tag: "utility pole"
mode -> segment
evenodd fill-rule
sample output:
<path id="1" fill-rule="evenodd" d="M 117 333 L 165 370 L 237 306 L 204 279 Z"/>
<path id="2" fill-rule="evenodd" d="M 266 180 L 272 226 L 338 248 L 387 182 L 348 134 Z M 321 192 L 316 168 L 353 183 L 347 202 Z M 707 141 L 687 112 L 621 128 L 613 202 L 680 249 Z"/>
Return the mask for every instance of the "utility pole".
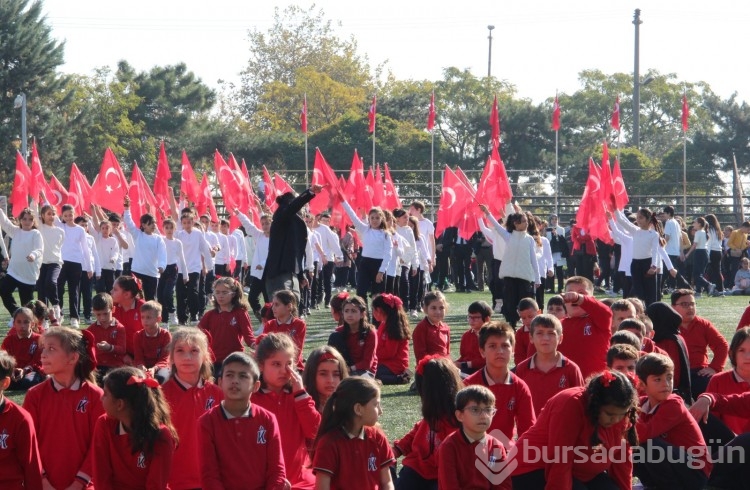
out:
<path id="1" fill-rule="evenodd" d="M 640 106 L 640 85 L 641 87 L 639 71 L 639 27 L 642 22 L 640 18 L 641 9 L 635 9 L 633 23 L 635 27 L 634 56 L 633 90 L 633 142 L 635 147 L 639 149 L 639 141 L 640 133 L 639 128 L 640 118 L 640 114 L 639 110 Z"/>
<path id="2" fill-rule="evenodd" d="M 494 25 L 488 25 L 489 34 L 488 38 L 489 42 L 488 61 L 488 78 L 491 77 L 491 71 L 492 49 L 492 32 L 495 27 Z"/>

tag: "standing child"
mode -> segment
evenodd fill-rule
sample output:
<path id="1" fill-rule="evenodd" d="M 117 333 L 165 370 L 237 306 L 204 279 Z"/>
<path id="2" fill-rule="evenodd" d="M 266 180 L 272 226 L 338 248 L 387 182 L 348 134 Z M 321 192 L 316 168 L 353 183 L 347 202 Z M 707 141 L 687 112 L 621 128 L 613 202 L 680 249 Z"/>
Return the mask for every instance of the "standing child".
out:
<path id="1" fill-rule="evenodd" d="M 693 255 L 693 262 L 692 273 L 695 289 L 696 297 L 700 297 L 702 290 L 708 293 L 711 291 L 711 285 L 704 276 L 709 260 L 708 237 L 705 229 L 707 225 L 706 220 L 702 217 L 697 217 L 693 222 L 692 227 L 694 234 L 693 244 L 685 255 L 685 262 L 692 253 Z"/>
<path id="2" fill-rule="evenodd" d="M 56 226 L 56 212 L 53 206 L 46 204 L 40 210 L 41 223 L 39 230 L 42 236 L 44 249 L 38 282 L 36 286 L 38 299 L 51 307 L 50 322 L 53 326 L 59 326 L 60 320 L 60 306 L 57 284 L 62 262 L 61 250 L 65 235 L 64 229 Z"/>
<path id="3" fill-rule="evenodd" d="M 439 291 L 432 291 L 425 294 L 423 305 L 423 310 L 426 316 L 422 321 L 418 323 L 413 332 L 413 348 L 417 364 L 423 358 L 428 355 L 438 354 L 444 356 L 450 356 L 450 327 L 443 322 L 448 305 L 444 295 Z"/>
<path id="4" fill-rule="evenodd" d="M 91 220 L 95 231 L 93 235 L 95 242 L 101 265 L 101 275 L 97 283 L 97 292 L 107 292 L 112 290 L 118 265 L 122 263 L 122 254 L 118 238 L 113 235 L 113 231 L 112 224 L 94 207 L 92 207 L 92 216 Z M 98 219 L 100 224 L 96 225 Z"/>
<path id="5" fill-rule="evenodd" d="M 479 329 L 491 319 L 492 310 L 486 302 L 482 301 L 477 301 L 469 304 L 467 319 L 470 328 L 462 335 L 460 345 L 460 357 L 456 360 L 456 364 L 464 375 L 469 375 L 481 369 L 485 366 L 485 361 L 480 352 L 479 345 Z"/>
<path id="6" fill-rule="evenodd" d="M 129 365 L 133 363 L 134 347 L 134 340 L 135 334 L 143 329 L 143 326 L 140 315 L 140 308 L 144 304 L 143 295 L 142 283 L 137 277 L 129 275 L 122 275 L 116 279 L 111 293 L 113 302 L 116 306 L 113 313 L 115 318 L 125 327 L 126 333 L 126 354 L 124 358 L 125 364 Z"/>
<path id="7" fill-rule="evenodd" d="M 264 333 L 285 333 L 291 337 L 297 347 L 296 367 L 301 372 L 304 368 L 304 364 L 303 353 L 306 335 L 306 324 L 304 320 L 298 317 L 298 313 L 297 296 L 290 290 L 279 290 L 274 293 L 272 303 L 272 308 L 274 319 L 267 322 L 263 330 Z"/>
<path id="8" fill-rule="evenodd" d="M 420 396 L 422 417 L 406 435 L 393 443 L 395 457 L 404 456 L 403 465 L 394 488 L 403 490 L 428 488 L 437 489 L 438 477 L 438 452 L 443 441 L 458 428 L 458 421 L 456 417 L 455 396 L 463 386 L 458 370 L 449 358 L 428 356 L 418 363 L 416 374 L 416 388 Z"/>
<path id="9" fill-rule="evenodd" d="M 136 227 L 131 216 L 130 207 L 130 199 L 126 195 L 124 204 L 125 210 L 123 217 L 127 228 L 133 237 L 137 252 L 133 257 L 133 261 L 131 265 L 131 270 L 134 276 L 139 278 L 143 285 L 144 296 L 147 302 L 156 298 L 157 284 L 160 276 L 164 271 L 167 265 L 167 251 L 163 238 L 156 231 L 157 226 L 155 218 L 150 214 L 143 214 L 140 218 L 140 227 Z"/>
<path id="10" fill-rule="evenodd" d="M 171 364 L 170 377 L 162 386 L 164 396 L 169 404 L 172 423 L 179 437 L 179 444 L 174 454 L 172 471 L 168 481 L 171 489 L 192 489 L 201 487 L 201 468 L 198 418 L 218 405 L 223 398 L 223 392 L 218 386 L 212 383 L 212 363 L 208 348 L 208 341 L 205 334 L 197 328 L 182 327 L 175 331 L 168 349 Z"/>
<path id="11" fill-rule="evenodd" d="M 141 306 L 141 319 L 144 329 L 136 333 L 134 339 L 134 366 L 147 372 L 162 384 L 169 378 L 169 371 L 168 346 L 171 341 L 171 336 L 168 330 L 160 327 L 162 307 L 157 301 L 148 301 Z"/>
<path id="12" fill-rule="evenodd" d="M 348 377 L 348 369 L 345 361 L 339 352 L 334 348 L 326 345 L 313 350 L 308 357 L 303 374 L 303 380 L 305 388 L 309 395 L 313 398 L 317 410 L 322 413 L 324 405 L 330 397 L 335 391 L 342 380 Z"/>
<path id="13" fill-rule="evenodd" d="M 96 321 L 87 330 L 93 334 L 96 344 L 97 368 L 97 374 L 100 379 L 110 370 L 125 365 L 123 360 L 126 353 L 126 331 L 124 326 L 113 317 L 113 304 L 112 297 L 106 293 L 98 293 L 92 300 L 92 308 Z"/>
<path id="14" fill-rule="evenodd" d="M 76 224 L 73 206 L 67 204 L 62 206 L 62 223 L 57 223 L 64 231 L 64 239 L 61 248 L 62 267 L 57 282 L 58 298 L 62 299 L 66 284 L 68 289 L 69 301 L 70 327 L 79 328 L 79 301 L 81 274 L 86 273 L 90 277 L 94 275 L 90 267 L 89 254 L 89 246 L 84 229 Z"/>
<path id="15" fill-rule="evenodd" d="M 178 278 L 178 272 L 187 270 L 187 265 L 184 255 L 182 241 L 175 239 L 175 222 L 171 219 L 165 219 L 162 224 L 164 231 L 164 241 L 166 248 L 167 256 L 166 267 L 159 279 L 157 286 L 157 301 L 161 304 L 164 309 L 164 316 L 168 324 L 177 325 L 178 323 L 174 305 L 174 297 L 175 289 Z M 186 273 L 182 278 L 183 283 L 189 279 Z"/>
<path id="16" fill-rule="evenodd" d="M 378 366 L 377 348 L 378 342 L 377 334 L 373 326 L 366 321 L 367 306 L 364 300 L 358 296 L 352 296 L 345 301 L 342 308 L 343 324 L 336 329 L 329 337 L 328 344 L 334 347 L 341 352 L 348 365 L 351 375 L 374 377 Z"/>
<path id="17" fill-rule="evenodd" d="M 247 232 L 249 237 L 254 241 L 254 248 L 250 263 L 249 282 L 250 291 L 248 293 L 248 300 L 254 312 L 258 318 L 261 306 L 259 300 L 260 295 L 263 295 L 264 303 L 269 301 L 265 286 L 264 273 L 269 249 L 270 231 L 272 221 L 272 217 L 267 214 L 263 214 L 259 217 L 261 228 L 256 227 L 251 220 L 252 212 L 247 216 L 235 208 L 234 212 Z"/>
<path id="18" fill-rule="evenodd" d="M 43 335 L 41 341 L 42 350 L 41 360 L 43 368 L 49 379 L 29 390 L 22 405 L 31 414 L 37 433 L 45 483 L 55 489 L 82 488 L 87 488 L 92 484 L 93 472 L 93 456 L 92 446 L 94 430 L 98 419 L 104 412 L 101 401 L 103 390 L 97 386 L 93 374 L 96 366 L 95 339 L 88 330 L 79 331 L 65 327 L 54 327 Z M 63 450 L 61 450 L 61 441 L 65 441 Z"/>
<path id="19" fill-rule="evenodd" d="M 145 376 L 144 372 L 132 367 L 124 367 L 112 371 L 105 377 L 102 400 L 105 414 L 98 419 L 94 433 L 93 451 L 94 455 L 94 480 L 97 489 L 110 490 L 126 488 L 167 489 L 175 447 L 178 442 L 178 437 L 171 423 L 169 407 L 156 380 Z"/>
<path id="20" fill-rule="evenodd" d="M 411 335 L 408 317 L 403 307 L 403 302 L 399 296 L 391 294 L 382 294 L 375 297 L 372 302 L 372 311 L 374 319 L 380 323 L 377 332 L 377 344 L 376 355 L 378 362 L 376 377 L 384 384 L 408 384 L 411 380 L 411 373 L 408 369 L 409 359 L 409 339 Z"/>
<path id="21" fill-rule="evenodd" d="M 631 269 L 632 284 L 630 294 L 643 300 L 647 306 L 657 300 L 657 275 L 660 263 L 659 253 L 661 237 L 663 233 L 661 223 L 657 218 L 656 214 L 647 208 L 641 208 L 636 215 L 636 225 L 632 224 L 621 211 L 615 211 L 616 222 L 633 237 Z"/>
<path id="22" fill-rule="evenodd" d="M 312 489 L 315 485 L 315 479 L 310 468 L 311 463 L 307 448 L 307 441 L 314 439 L 320 424 L 320 414 L 315 407 L 315 401 L 305 390 L 302 379 L 295 367 L 296 353 L 296 346 L 288 335 L 281 333 L 270 333 L 262 338 L 256 349 L 256 356 L 261 374 L 261 390 L 253 395 L 253 401 L 275 415 L 279 425 L 287 481 L 296 489 Z"/>
<path id="23" fill-rule="evenodd" d="M 376 425 L 382 412 L 380 401 L 380 390 L 374 380 L 361 377 L 349 377 L 341 382 L 336 390 L 326 404 L 317 436 L 313 461 L 313 468 L 316 478 L 316 490 L 341 490 L 350 488 L 354 485 L 363 490 L 394 490 L 389 467 L 396 461 L 386 436 Z"/>
<path id="24" fill-rule="evenodd" d="M 285 476 L 285 466 L 282 452 L 280 431 L 275 415 L 251 401 L 251 395 L 256 394 L 260 386 L 258 365 L 250 356 L 241 352 L 232 352 L 222 363 L 220 384 L 224 394 L 224 400 L 199 418 L 199 439 L 201 450 L 201 461 L 202 489 L 207 490 L 243 490 L 252 489 L 285 490 L 291 488 Z"/>
<path id="25" fill-rule="evenodd" d="M 11 240 L 9 253 L 10 257 L 6 273 L 0 281 L 0 297 L 9 312 L 12 316 L 19 306 L 12 294 L 18 289 L 21 306 L 32 300 L 35 287 L 40 275 L 43 256 L 44 246 L 42 234 L 36 229 L 36 223 L 33 213 L 27 208 L 20 213 L 19 218 L 20 227 L 10 222 L 4 212 L 0 208 L 0 227 Z"/>
<path id="26" fill-rule="evenodd" d="M 12 317 L 13 329 L 3 341 L 0 348 L 14 357 L 16 361 L 16 366 L 11 377 L 10 389 L 24 391 L 37 384 L 43 380 L 43 373 L 41 367 L 41 350 L 39 346 L 40 334 L 34 332 L 35 317 L 30 309 L 23 307 L 16 309 Z"/>
<path id="27" fill-rule="evenodd" d="M 417 253 L 415 260 L 417 268 L 416 273 L 410 273 L 409 280 L 409 308 L 412 308 L 412 317 L 418 317 L 417 307 L 423 302 L 428 278 L 431 282 L 430 274 L 432 270 L 434 262 L 430 259 L 429 242 L 426 236 L 422 231 L 421 222 L 415 216 L 410 216 L 408 220 L 408 224 L 414 234 Z"/>
<path id="28" fill-rule="evenodd" d="M 530 326 L 532 322 L 540 313 L 538 304 L 533 298 L 524 298 L 519 301 L 517 308 L 517 313 L 522 324 L 521 328 L 515 332 L 515 343 L 513 361 L 516 366 L 535 353 L 534 345 L 531 340 Z"/>
<path id="29" fill-rule="evenodd" d="M 34 424 L 29 413 L 4 396 L 4 391 L 8 390 L 15 365 L 15 360 L 7 352 L 0 350 L 0 432 L 3 436 L 0 454 L 0 487 L 10 490 L 43 489 L 42 476 L 42 469 Z"/>
<path id="30" fill-rule="evenodd" d="M 231 277 L 220 277 L 213 284 L 213 309 L 206 312 L 197 326 L 210 334 L 211 342 L 211 347 L 217 361 L 214 365 L 214 374 L 218 373 L 223 359 L 233 352 L 243 352 L 242 340 L 249 347 L 255 346 L 255 339 L 248 314 L 249 306 L 245 300 L 242 288 L 239 282 Z"/>

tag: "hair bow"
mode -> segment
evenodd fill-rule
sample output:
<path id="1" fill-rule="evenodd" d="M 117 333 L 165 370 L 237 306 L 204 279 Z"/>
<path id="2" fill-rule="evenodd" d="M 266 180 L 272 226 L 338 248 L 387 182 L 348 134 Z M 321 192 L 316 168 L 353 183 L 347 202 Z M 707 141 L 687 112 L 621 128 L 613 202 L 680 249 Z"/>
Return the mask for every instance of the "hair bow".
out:
<path id="1" fill-rule="evenodd" d="M 611 382 L 617 379 L 616 375 L 610 371 L 608 370 L 603 372 L 600 378 L 601 380 L 602 385 L 606 388 L 610 387 Z"/>
<path id="2" fill-rule="evenodd" d="M 319 362 L 332 361 L 338 362 L 338 360 L 335 355 L 329 352 L 325 352 L 319 357 Z"/>
<path id="3" fill-rule="evenodd" d="M 272 302 L 269 302 L 264 304 L 264 307 L 269 310 L 271 309 L 273 304 Z"/>
<path id="4" fill-rule="evenodd" d="M 380 294 L 386 304 L 390 307 L 394 309 L 398 309 L 402 307 L 403 303 L 400 297 L 394 295 L 389 293 Z"/>
<path id="5" fill-rule="evenodd" d="M 434 355 L 429 355 L 420 360 L 417 366 L 416 370 L 416 374 L 423 376 L 424 368 L 430 361 L 446 357 L 440 354 L 432 354 Z"/>
<path id="6" fill-rule="evenodd" d="M 343 301 L 349 298 L 349 294 L 347 291 L 343 291 L 336 295 L 336 298 Z"/>
<path id="7" fill-rule="evenodd" d="M 136 276 L 134 275 L 130 276 L 132 277 L 138 289 L 142 291 L 143 289 L 141 280 Z"/>
<path id="8" fill-rule="evenodd" d="M 150 388 L 159 388 L 159 382 L 155 379 L 149 376 L 143 377 L 132 375 L 129 379 L 126 384 L 129 385 L 143 384 Z"/>
<path id="9" fill-rule="evenodd" d="M 96 346 L 96 340 L 94 334 L 87 329 L 83 329 L 85 330 L 81 330 L 82 338 L 82 344 L 91 365 L 92 372 L 97 367 Z"/>

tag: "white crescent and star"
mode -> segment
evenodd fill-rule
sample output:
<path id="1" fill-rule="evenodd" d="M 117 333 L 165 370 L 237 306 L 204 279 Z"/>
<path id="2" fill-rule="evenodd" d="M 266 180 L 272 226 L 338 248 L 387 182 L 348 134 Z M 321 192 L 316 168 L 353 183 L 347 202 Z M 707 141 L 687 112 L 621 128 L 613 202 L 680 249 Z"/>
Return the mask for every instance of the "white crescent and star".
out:
<path id="1" fill-rule="evenodd" d="M 62 203 L 62 194 L 60 191 L 54 190 L 53 189 L 52 193 L 55 197 L 56 195 L 56 202 L 52 204 L 57 207 L 58 206 Z"/>
<path id="2" fill-rule="evenodd" d="M 452 196 L 451 197 L 450 204 L 445 204 L 447 205 L 443 208 L 446 210 L 451 208 L 455 203 L 456 199 L 456 195 L 454 190 L 450 187 L 446 187 L 442 190 L 444 190 L 444 195 Z"/>
<path id="3" fill-rule="evenodd" d="M 114 168 L 110 167 L 105 173 L 104 176 L 105 182 L 109 182 L 107 177 L 111 174 L 109 173 L 114 173 L 117 181 L 117 187 L 114 188 L 119 188 L 121 187 L 121 183 L 119 178 L 118 177 L 117 172 Z M 108 185 L 107 188 L 108 188 L 107 192 L 112 192 L 112 188 Z"/>

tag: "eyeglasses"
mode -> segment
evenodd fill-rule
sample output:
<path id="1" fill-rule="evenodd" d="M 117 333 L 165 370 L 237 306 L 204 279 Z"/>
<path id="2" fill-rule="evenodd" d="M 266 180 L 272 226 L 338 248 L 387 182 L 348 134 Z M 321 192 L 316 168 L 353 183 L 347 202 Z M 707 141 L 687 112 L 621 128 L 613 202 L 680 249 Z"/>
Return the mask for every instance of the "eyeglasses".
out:
<path id="1" fill-rule="evenodd" d="M 481 414 L 487 415 L 493 417 L 497 413 L 497 409 L 493 407 L 484 408 L 480 408 L 476 406 L 472 406 L 470 407 L 466 407 L 463 411 L 469 411 L 472 415 L 477 416 Z"/>
<path id="2" fill-rule="evenodd" d="M 681 302 L 674 305 L 679 306 L 680 306 L 684 308 L 696 307 L 696 302 Z"/>

